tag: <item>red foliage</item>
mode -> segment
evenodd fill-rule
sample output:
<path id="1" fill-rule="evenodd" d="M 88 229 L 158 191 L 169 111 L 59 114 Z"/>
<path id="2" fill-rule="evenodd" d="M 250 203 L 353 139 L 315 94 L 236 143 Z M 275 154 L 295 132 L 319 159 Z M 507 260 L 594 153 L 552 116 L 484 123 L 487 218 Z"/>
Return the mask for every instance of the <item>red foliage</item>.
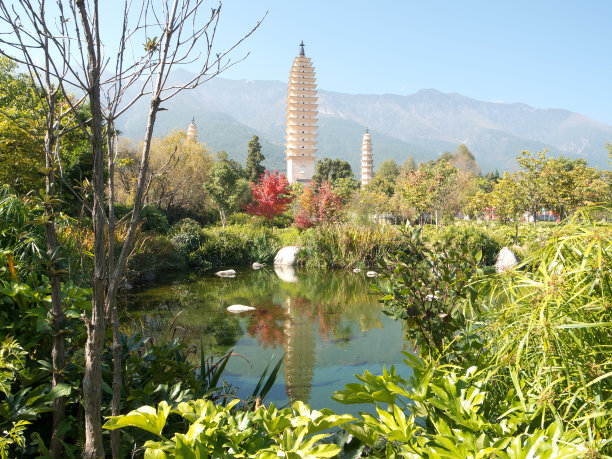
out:
<path id="1" fill-rule="evenodd" d="M 300 197 L 299 202 L 300 209 L 294 219 L 296 224 L 299 228 L 305 229 L 320 223 L 330 223 L 338 220 L 342 210 L 342 196 L 334 190 L 328 182 L 323 181 L 316 191 L 312 186 L 305 188 L 303 193 Z"/>
<path id="2" fill-rule="evenodd" d="M 254 200 L 252 204 L 245 206 L 245 211 L 250 214 L 262 216 L 269 220 L 273 220 L 274 216 L 279 215 L 286 211 L 293 199 L 289 183 L 285 176 L 277 171 L 271 173 L 267 170 L 262 175 L 258 183 L 251 182 L 251 187 Z"/>

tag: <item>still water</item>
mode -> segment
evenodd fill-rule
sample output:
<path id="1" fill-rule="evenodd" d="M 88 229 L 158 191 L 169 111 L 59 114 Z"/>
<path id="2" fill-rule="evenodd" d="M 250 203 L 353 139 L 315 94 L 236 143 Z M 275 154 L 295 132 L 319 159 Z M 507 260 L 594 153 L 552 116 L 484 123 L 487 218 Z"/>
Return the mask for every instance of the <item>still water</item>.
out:
<path id="1" fill-rule="evenodd" d="M 268 267 L 256 271 L 249 269 L 239 270 L 235 278 L 220 278 L 212 274 L 190 275 L 125 295 L 129 318 L 124 322 L 131 332 L 138 332 L 160 339 L 166 336 L 175 317 L 173 333 L 198 349 L 202 339 L 206 353 L 221 356 L 231 350 L 238 355 L 230 357 L 223 378 L 239 388 L 238 395 L 244 397 L 252 392 L 262 372 L 271 360 L 275 363 L 284 353 L 285 359 L 277 381 L 266 400 L 280 406 L 296 400 L 307 402 L 314 408 L 328 407 L 341 412 L 356 413 L 359 409 L 338 404 L 330 398 L 331 393 L 356 380 L 354 376 L 367 370 L 375 374 L 382 372 L 383 366 L 395 365 L 405 376 L 410 372 L 402 362 L 402 350 L 408 350 L 403 339 L 402 325 L 385 316 L 375 294 L 371 293 L 370 286 L 378 280 L 369 278 L 362 273 L 330 271 L 309 271 L 285 267 L 281 270 Z M 256 307 L 255 311 L 238 314 L 227 313 L 226 308 L 234 303 Z"/>

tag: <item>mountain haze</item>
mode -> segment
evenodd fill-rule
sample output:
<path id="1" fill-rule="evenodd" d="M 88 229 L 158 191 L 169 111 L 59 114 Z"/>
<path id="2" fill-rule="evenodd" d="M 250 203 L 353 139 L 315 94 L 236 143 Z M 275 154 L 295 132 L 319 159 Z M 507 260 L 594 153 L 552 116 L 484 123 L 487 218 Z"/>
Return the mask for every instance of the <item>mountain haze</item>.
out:
<path id="1" fill-rule="evenodd" d="M 504 170 L 517 168 L 515 159 L 521 150 L 540 151 L 548 147 L 552 154 L 586 159 L 590 165 L 608 169 L 606 143 L 612 140 L 612 127 L 576 113 L 558 109 L 536 109 L 527 105 L 480 101 L 454 93 L 446 94 L 434 89 L 426 89 L 411 95 L 355 95 L 319 90 L 318 156 L 348 160 L 357 176 L 359 171 L 361 138 L 367 126 L 372 134 L 375 167 L 386 159 L 391 158 L 401 165 L 410 155 L 418 162 L 433 159 L 445 151 L 454 151 L 459 143 L 465 143 L 472 152 L 483 170 Z M 158 115 L 155 136 L 162 136 L 174 129 L 186 129 L 193 116 L 198 128 L 198 138 L 207 144 L 212 151 L 224 150 L 236 160 L 245 163 L 248 142 L 253 135 L 259 135 L 266 159 L 264 164 L 271 169 L 285 170 L 284 144 L 286 84 L 278 81 L 256 81 L 215 78 L 198 89 L 184 92 L 164 104 L 165 111 Z M 143 101 L 124 116 L 118 125 L 124 136 L 137 140 L 144 130 L 147 104 Z M 174 79 L 182 80 L 181 75 L 177 74 Z"/>

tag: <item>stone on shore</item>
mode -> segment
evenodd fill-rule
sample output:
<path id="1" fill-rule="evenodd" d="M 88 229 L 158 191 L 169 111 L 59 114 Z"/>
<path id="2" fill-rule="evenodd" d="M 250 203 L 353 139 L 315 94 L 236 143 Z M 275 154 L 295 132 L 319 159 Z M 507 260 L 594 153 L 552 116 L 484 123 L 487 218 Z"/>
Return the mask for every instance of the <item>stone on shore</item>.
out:
<path id="1" fill-rule="evenodd" d="M 496 259 L 495 268 L 497 273 L 503 272 L 507 271 L 513 267 L 518 264 L 518 260 L 515 254 L 507 247 L 503 247 L 500 251 Z"/>
<path id="2" fill-rule="evenodd" d="M 236 271 L 232 269 L 228 270 L 225 270 L 217 272 L 215 274 L 220 277 L 235 277 L 236 273 Z"/>
<path id="3" fill-rule="evenodd" d="M 300 250 L 300 247 L 294 246 L 288 246 L 280 249 L 276 255 L 274 261 L 274 265 L 285 265 L 292 266 L 296 264 L 296 259 L 297 255 Z"/>

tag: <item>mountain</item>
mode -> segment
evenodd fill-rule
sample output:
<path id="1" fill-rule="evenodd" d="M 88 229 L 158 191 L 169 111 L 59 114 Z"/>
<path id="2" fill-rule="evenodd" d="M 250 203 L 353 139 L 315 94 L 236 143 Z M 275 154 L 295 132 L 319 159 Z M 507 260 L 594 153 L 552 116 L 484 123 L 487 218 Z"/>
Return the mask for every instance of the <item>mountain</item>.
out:
<path id="1" fill-rule="evenodd" d="M 510 104 L 480 101 L 454 93 L 446 94 L 434 89 L 426 89 L 411 95 L 355 95 L 319 90 L 318 156 L 348 160 L 357 176 L 359 169 L 361 139 L 366 126 L 372 134 L 375 166 L 390 157 L 401 165 L 410 155 L 418 162 L 433 159 L 445 151 L 454 151 L 459 143 L 465 143 L 472 152 L 483 170 L 501 170 L 517 168 L 515 159 L 521 150 L 540 151 L 548 147 L 552 154 L 586 159 L 590 165 L 608 169 L 605 143 L 612 140 L 612 126 L 595 121 L 577 113 L 558 109 L 536 109 L 521 103 Z M 286 83 L 274 81 L 231 80 L 215 78 L 199 88 L 182 93 L 164 104 L 167 111 L 159 113 L 155 135 L 162 136 L 174 129 L 185 129 L 194 116 L 198 130 L 198 138 L 207 144 L 212 151 L 224 150 L 236 160 L 245 163 L 248 142 L 253 135 L 259 135 L 267 168 L 285 170 L 284 144 Z M 147 110 L 147 103 L 143 101 L 122 117 L 118 126 L 124 136 L 137 140 L 144 130 Z M 175 81 L 185 80 L 189 75 L 178 73 L 174 75 Z"/>

